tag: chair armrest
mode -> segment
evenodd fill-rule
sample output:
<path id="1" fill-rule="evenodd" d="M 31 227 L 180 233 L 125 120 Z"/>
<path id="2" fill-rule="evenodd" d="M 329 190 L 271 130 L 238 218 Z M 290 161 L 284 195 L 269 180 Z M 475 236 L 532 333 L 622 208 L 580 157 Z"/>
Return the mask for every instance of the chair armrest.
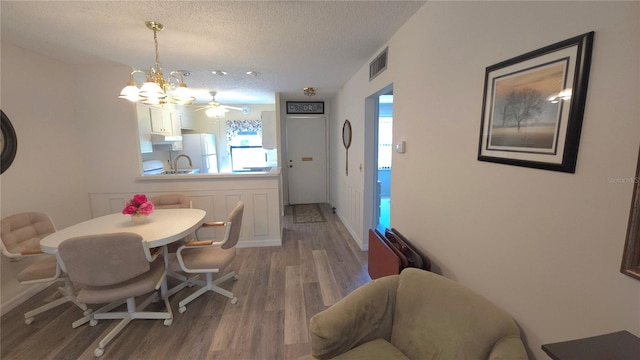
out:
<path id="1" fill-rule="evenodd" d="M 490 360 L 512 359 L 517 360 L 527 360 L 528 356 L 526 350 L 522 341 L 520 337 L 510 336 L 502 339 L 495 344 L 490 354 L 489 359 Z"/>
<path id="2" fill-rule="evenodd" d="M 32 255 L 45 254 L 39 249 L 26 249 L 22 251 L 21 250 L 21 255 Z"/>
<path id="3" fill-rule="evenodd" d="M 185 243 L 184 245 L 187 247 L 204 246 L 209 246 L 213 244 L 213 240 L 193 240 L 195 241 L 190 241 Z"/>
<path id="4" fill-rule="evenodd" d="M 309 328 L 311 337 L 311 352 L 314 357 L 320 359 L 329 359 L 337 356 L 363 343 L 379 338 L 389 341 L 391 337 L 398 279 L 398 275 L 393 275 L 374 280 L 360 287 L 327 309 L 313 316 L 310 322 Z"/>
<path id="5" fill-rule="evenodd" d="M 227 223 L 222 221 L 216 221 L 214 222 L 208 222 L 202 223 L 200 227 L 195 230 L 194 232 L 196 239 L 196 240 L 200 240 L 199 234 L 198 231 L 203 228 L 210 227 L 223 227 L 227 225 Z"/>

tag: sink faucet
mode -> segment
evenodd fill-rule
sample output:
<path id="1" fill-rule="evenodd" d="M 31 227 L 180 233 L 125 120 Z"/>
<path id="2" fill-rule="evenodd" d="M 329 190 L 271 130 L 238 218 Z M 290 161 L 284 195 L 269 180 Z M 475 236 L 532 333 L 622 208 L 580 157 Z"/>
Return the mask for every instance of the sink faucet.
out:
<path id="1" fill-rule="evenodd" d="M 191 158 L 187 155 L 185 154 L 181 154 L 175 157 L 173 164 L 173 168 L 176 172 L 178 170 L 177 165 L 178 161 L 181 157 L 185 157 L 188 161 L 189 162 L 189 166 L 193 166 L 192 164 L 192 162 Z"/>

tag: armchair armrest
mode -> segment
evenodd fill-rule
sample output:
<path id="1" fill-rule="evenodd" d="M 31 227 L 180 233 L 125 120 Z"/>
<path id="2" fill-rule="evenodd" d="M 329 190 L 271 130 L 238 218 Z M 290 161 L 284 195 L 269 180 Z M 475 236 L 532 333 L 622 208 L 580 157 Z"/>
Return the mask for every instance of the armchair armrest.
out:
<path id="1" fill-rule="evenodd" d="M 225 226 L 225 222 L 219 221 L 215 222 L 206 222 L 201 225 L 203 227 L 208 227 L 221 226 Z"/>
<path id="2" fill-rule="evenodd" d="M 526 350 L 522 341 L 520 337 L 513 336 L 509 336 L 502 339 L 495 344 L 489 356 L 489 360 L 511 359 L 518 360 L 527 360 L 528 356 Z"/>
<path id="3" fill-rule="evenodd" d="M 360 287 L 327 309 L 312 317 L 309 327 L 311 338 L 311 354 L 318 359 L 329 359 L 337 356 L 363 343 L 379 338 L 389 341 L 391 337 L 393 318 L 398 280 L 398 274 L 377 279 Z"/>

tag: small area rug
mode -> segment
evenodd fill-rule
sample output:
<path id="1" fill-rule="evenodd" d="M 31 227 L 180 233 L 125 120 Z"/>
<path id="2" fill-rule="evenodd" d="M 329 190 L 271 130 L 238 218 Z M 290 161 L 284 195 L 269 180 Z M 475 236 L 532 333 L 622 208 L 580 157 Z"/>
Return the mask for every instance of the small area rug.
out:
<path id="1" fill-rule="evenodd" d="M 295 223 L 312 223 L 327 222 L 323 215 L 318 205 L 319 204 L 300 204 L 296 205 L 293 205 L 293 218 Z"/>

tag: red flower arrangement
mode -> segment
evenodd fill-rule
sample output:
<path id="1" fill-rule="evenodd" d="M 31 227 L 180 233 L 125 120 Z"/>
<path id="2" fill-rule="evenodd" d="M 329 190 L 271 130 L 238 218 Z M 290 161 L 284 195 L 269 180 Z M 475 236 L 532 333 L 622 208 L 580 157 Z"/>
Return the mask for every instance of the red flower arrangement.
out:
<path id="1" fill-rule="evenodd" d="M 152 202 L 143 194 L 136 194 L 132 199 L 127 202 L 122 212 L 123 214 L 128 215 L 147 215 L 151 214 L 154 210 L 154 206 Z"/>

